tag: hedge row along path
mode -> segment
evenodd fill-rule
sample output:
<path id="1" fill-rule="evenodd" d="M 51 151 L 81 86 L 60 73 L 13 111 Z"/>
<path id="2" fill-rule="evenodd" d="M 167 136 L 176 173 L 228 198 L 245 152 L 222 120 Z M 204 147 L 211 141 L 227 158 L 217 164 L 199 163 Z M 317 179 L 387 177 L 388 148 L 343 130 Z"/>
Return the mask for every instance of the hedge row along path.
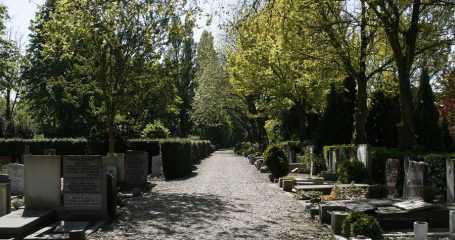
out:
<path id="1" fill-rule="evenodd" d="M 328 235 L 327 231 L 316 226 L 311 222 L 299 203 L 268 180 L 267 174 L 261 174 L 251 165 L 249 165 L 247 159 L 236 155 L 230 150 L 216 151 L 209 158 L 202 160 L 190 178 L 171 181 L 156 181 L 157 186 L 150 192 L 129 200 L 126 211 L 116 220 L 100 232 L 92 235 L 90 239 L 257 239 L 327 239 Z"/>

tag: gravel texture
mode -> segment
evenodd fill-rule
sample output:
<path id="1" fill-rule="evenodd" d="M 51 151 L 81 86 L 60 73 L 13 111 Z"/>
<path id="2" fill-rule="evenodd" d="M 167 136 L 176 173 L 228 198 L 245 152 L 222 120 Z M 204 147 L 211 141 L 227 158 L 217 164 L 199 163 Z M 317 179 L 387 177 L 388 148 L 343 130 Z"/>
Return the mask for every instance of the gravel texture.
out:
<path id="1" fill-rule="evenodd" d="M 237 239 L 326 239 L 330 237 L 326 229 L 318 227 L 312 222 L 299 203 L 268 180 L 267 174 L 262 174 L 249 164 L 246 158 L 237 156 L 230 150 L 216 151 L 208 158 L 202 161 L 190 177 L 172 181 L 155 181 L 156 187 L 139 197 L 129 199 L 123 213 L 109 225 L 100 231 L 92 235 L 89 239 Z"/>

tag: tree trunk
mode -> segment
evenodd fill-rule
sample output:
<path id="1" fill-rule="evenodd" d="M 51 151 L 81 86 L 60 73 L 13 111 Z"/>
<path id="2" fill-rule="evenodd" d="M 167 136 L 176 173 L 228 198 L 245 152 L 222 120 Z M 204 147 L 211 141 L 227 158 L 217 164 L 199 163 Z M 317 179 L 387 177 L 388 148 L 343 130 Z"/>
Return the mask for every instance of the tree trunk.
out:
<path id="1" fill-rule="evenodd" d="M 410 85 L 410 72 L 408 67 L 404 64 L 399 63 L 406 63 L 406 59 L 401 61 L 397 61 L 398 69 L 398 73 L 400 93 L 401 120 L 400 124 L 398 125 L 399 139 L 399 147 L 405 149 L 409 149 L 413 147 L 415 143 L 415 139 L 412 118 L 413 120 L 413 110 L 412 95 Z"/>
<path id="2" fill-rule="evenodd" d="M 307 123 L 305 107 L 301 104 L 297 106 L 297 107 L 299 122 L 299 140 L 302 142 L 306 140 L 307 136 L 307 127 L 306 125 Z"/>
<path id="3" fill-rule="evenodd" d="M 368 115 L 367 100 L 367 82 L 366 78 L 364 74 L 360 74 L 357 78 L 357 95 L 356 108 L 354 116 L 354 137 L 353 139 L 355 144 L 367 144 L 367 137 L 365 127 L 367 120 Z"/>

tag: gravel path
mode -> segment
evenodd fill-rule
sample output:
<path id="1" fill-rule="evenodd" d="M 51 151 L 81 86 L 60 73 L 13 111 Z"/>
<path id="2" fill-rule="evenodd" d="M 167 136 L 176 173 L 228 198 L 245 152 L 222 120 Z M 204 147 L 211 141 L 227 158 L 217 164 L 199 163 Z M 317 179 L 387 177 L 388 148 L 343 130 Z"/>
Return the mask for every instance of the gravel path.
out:
<path id="1" fill-rule="evenodd" d="M 150 192 L 129 200 L 126 210 L 119 218 L 99 232 L 91 236 L 91 239 L 256 239 L 327 239 L 329 236 L 326 230 L 315 226 L 298 202 L 269 181 L 267 174 L 261 174 L 242 157 L 235 155 L 229 150 L 216 152 L 199 164 L 191 177 L 174 181 L 156 181 L 157 186 Z"/>

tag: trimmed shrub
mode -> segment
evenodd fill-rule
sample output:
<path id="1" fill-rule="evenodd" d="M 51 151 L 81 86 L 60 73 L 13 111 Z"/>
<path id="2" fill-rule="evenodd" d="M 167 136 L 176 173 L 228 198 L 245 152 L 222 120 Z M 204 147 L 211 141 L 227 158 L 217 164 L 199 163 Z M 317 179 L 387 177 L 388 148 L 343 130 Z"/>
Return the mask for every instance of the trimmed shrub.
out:
<path id="1" fill-rule="evenodd" d="M 193 164 L 191 156 L 191 142 L 187 140 L 177 139 L 165 139 L 160 142 L 162 157 L 162 162 L 164 175 L 166 180 L 183 177 L 191 173 Z"/>
<path id="2" fill-rule="evenodd" d="M 368 174 L 367 170 L 361 161 L 360 161 L 355 158 L 349 159 L 351 160 L 340 162 L 342 163 L 338 165 L 337 169 L 338 181 L 340 181 L 343 183 L 350 183 L 353 181 L 357 183 L 361 182 L 367 178 Z"/>
<path id="3" fill-rule="evenodd" d="M 274 178 L 277 178 L 282 177 L 287 175 L 289 171 L 289 163 L 286 155 L 282 149 L 277 145 L 270 145 L 265 151 L 263 157 L 264 157 L 264 161 L 266 165 L 272 174 Z"/>
<path id="4" fill-rule="evenodd" d="M 378 221 L 373 217 L 364 213 L 358 212 L 350 212 L 346 218 L 343 222 L 342 227 L 342 233 L 346 236 L 353 237 L 361 235 L 368 237 L 374 240 L 383 240 L 383 231 Z"/>
<path id="5" fill-rule="evenodd" d="M 377 184 L 373 184 L 375 185 L 370 185 L 367 190 L 366 197 L 369 199 L 374 199 L 387 198 L 388 194 L 388 191 L 385 185 Z"/>

